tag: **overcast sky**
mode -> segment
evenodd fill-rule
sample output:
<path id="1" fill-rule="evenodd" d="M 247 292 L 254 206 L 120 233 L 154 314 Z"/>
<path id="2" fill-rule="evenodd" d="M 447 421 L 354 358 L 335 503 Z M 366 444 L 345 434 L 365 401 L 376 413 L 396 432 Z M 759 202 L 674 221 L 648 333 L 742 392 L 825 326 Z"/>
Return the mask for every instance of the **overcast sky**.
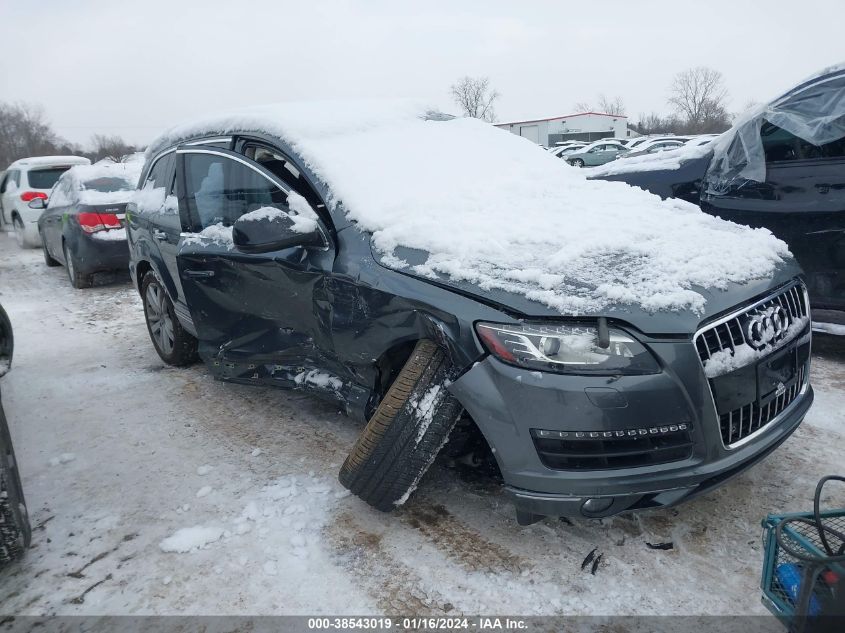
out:
<path id="1" fill-rule="evenodd" d="M 723 72 L 734 112 L 752 100 L 765 101 L 821 67 L 845 60 L 842 0 L 677 2 L 660 0 L 571 2 L 541 2 L 430 0 L 424 2 L 329 0 L 271 1 L 233 0 L 145 0 L 141 2 L 38 0 L 0 0 L 0 40 L 4 53 L 0 62 L 0 100 L 40 103 L 57 131 L 70 141 L 86 143 L 95 132 L 120 134 L 133 143 L 146 144 L 165 128 L 205 112 L 246 105 L 291 100 L 379 97 L 420 97 L 453 111 L 447 88 L 461 75 L 486 75 L 502 96 L 495 107 L 500 121 L 572 114 L 575 102 L 596 100 L 598 93 L 623 97 L 630 118 L 652 111 L 665 112 L 668 87 L 675 72 L 702 64 Z"/>

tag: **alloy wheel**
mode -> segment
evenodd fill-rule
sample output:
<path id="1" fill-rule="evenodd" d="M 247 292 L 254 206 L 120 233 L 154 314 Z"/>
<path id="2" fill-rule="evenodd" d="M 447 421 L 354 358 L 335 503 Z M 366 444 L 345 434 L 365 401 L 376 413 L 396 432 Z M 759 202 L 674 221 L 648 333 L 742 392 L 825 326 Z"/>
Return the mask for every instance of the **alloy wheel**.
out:
<path id="1" fill-rule="evenodd" d="M 165 293 L 157 283 L 150 283 L 147 288 L 145 299 L 147 319 L 149 327 L 155 341 L 163 353 L 168 356 L 173 353 L 174 343 L 174 327 Z"/>

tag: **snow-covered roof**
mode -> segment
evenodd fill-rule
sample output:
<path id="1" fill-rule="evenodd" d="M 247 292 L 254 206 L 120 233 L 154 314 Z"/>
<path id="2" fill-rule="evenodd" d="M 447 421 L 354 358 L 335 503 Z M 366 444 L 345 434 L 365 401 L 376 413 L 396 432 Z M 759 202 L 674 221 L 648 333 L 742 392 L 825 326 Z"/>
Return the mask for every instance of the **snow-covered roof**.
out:
<path id="1" fill-rule="evenodd" d="M 706 299 L 695 287 L 716 288 L 770 276 L 788 254 L 787 246 L 764 229 L 751 229 L 702 213 L 696 206 L 677 200 L 662 201 L 659 197 L 621 183 L 587 180 L 582 170 L 570 169 L 554 156 L 526 140 L 478 120 L 465 118 L 430 120 L 419 103 L 292 103 L 258 107 L 206 118 L 170 130 L 152 145 L 148 154 L 197 135 L 258 131 L 280 138 L 294 149 L 329 192 L 328 207 L 372 234 L 373 247 L 385 264 L 421 275 L 472 283 L 484 290 L 499 289 L 520 294 L 567 314 L 581 314 L 624 303 L 638 304 L 647 310 L 674 309 L 702 311 Z M 427 261 L 412 267 L 403 260 L 397 246 L 428 252 Z"/>
<path id="2" fill-rule="evenodd" d="M 84 157 L 68 155 L 70 156 L 55 155 L 57 156 L 44 156 L 23 158 L 13 162 L 7 169 L 29 166 L 37 166 L 42 167 L 54 165 L 59 166 L 73 164 L 90 164 L 90 160 Z"/>

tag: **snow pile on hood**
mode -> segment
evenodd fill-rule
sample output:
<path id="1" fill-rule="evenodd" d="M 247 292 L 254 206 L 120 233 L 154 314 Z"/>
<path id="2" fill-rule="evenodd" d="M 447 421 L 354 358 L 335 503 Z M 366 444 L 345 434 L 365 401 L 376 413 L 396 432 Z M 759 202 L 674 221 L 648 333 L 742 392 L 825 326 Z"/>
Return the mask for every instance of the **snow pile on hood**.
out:
<path id="1" fill-rule="evenodd" d="M 69 191 L 78 191 L 78 203 L 94 205 L 127 203 L 131 198 L 138 183 L 143 165 L 143 157 L 134 157 L 130 161 L 118 163 L 105 159 L 91 165 L 76 165 L 61 177 L 60 183 L 71 180 L 71 188 L 67 189 L 60 185 L 55 188 L 51 201 L 54 205 L 75 203 Z"/>
<path id="2" fill-rule="evenodd" d="M 584 174 L 590 177 L 602 177 L 627 173 L 661 170 L 678 170 L 684 162 L 700 158 L 708 154 L 712 149 L 712 145 L 709 143 L 701 146 L 682 146 L 676 149 L 629 157 L 622 157 L 599 166 L 584 169 Z"/>
<path id="3" fill-rule="evenodd" d="M 483 290 L 498 289 L 521 294 L 569 315 L 597 311 L 616 304 L 638 304 L 648 310 L 703 310 L 705 299 L 694 287 L 718 288 L 770 276 L 788 254 L 787 246 L 764 229 L 754 230 L 707 215 L 693 205 L 677 200 L 662 201 L 656 196 L 621 183 L 590 181 L 535 144 L 478 120 L 425 115 L 425 107 L 411 103 L 360 103 L 284 104 L 254 108 L 174 128 L 151 146 L 147 155 L 190 136 L 256 130 L 279 137 L 295 149 L 328 190 L 328 206 L 372 234 L 372 244 L 384 264 L 420 275 L 473 283 Z M 430 254 L 423 264 L 407 265 L 397 247 L 416 249 Z"/>

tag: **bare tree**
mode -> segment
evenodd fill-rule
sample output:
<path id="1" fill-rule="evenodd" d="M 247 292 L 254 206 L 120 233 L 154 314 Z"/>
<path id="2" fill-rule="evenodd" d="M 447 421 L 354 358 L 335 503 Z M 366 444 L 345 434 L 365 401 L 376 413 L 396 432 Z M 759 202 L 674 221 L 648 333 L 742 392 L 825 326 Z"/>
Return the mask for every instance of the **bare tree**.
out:
<path id="1" fill-rule="evenodd" d="M 684 118 L 688 133 L 706 132 L 729 126 L 729 115 L 726 108 L 727 94 L 722 74 L 718 71 L 707 67 L 696 67 L 677 74 L 671 84 L 668 102 L 679 116 Z"/>
<path id="2" fill-rule="evenodd" d="M 639 133 L 645 135 L 664 133 L 674 133 L 674 128 L 678 126 L 678 121 L 671 118 L 664 117 L 655 112 L 647 114 L 640 114 L 637 123 L 631 126 Z"/>
<path id="3" fill-rule="evenodd" d="M 111 135 L 93 134 L 91 142 L 94 151 L 88 155 L 93 161 L 97 161 L 106 158 L 110 159 L 116 162 L 120 162 L 123 158 L 136 151 L 135 147 L 126 143 L 123 138 L 117 135 Z"/>
<path id="4" fill-rule="evenodd" d="M 0 102 L 0 168 L 4 168 L 10 163 L 20 158 L 49 154 L 70 153 L 74 150 L 68 142 L 62 139 L 56 134 L 47 120 L 42 109 L 38 106 L 24 103 L 9 104 Z"/>
<path id="5" fill-rule="evenodd" d="M 451 94 L 455 102 L 462 110 L 466 116 L 491 122 L 495 122 L 495 111 L 493 105 L 500 95 L 497 91 L 491 88 L 488 76 L 475 78 L 466 76 L 451 86 Z"/>
<path id="6" fill-rule="evenodd" d="M 575 112 L 599 112 L 619 116 L 625 116 L 625 110 L 624 102 L 621 96 L 610 98 L 603 94 L 599 94 L 597 102 L 597 106 L 585 101 L 580 101 L 575 103 L 574 108 Z"/>
<path id="7" fill-rule="evenodd" d="M 619 116 L 623 116 L 626 114 L 626 110 L 623 99 L 619 95 L 613 98 L 609 98 L 602 94 L 599 97 L 598 106 L 599 112 Z"/>

